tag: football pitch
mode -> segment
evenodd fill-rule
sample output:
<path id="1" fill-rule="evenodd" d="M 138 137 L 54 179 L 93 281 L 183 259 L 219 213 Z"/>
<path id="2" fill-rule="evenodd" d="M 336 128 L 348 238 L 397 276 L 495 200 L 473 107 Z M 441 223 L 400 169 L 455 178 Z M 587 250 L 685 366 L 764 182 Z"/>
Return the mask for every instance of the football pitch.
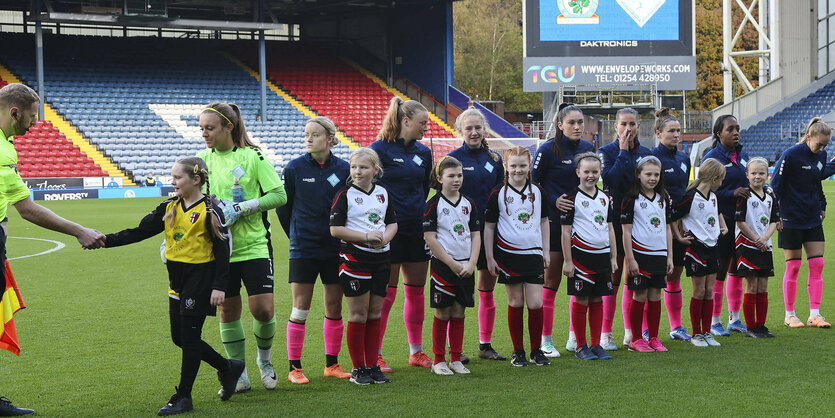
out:
<path id="1" fill-rule="evenodd" d="M 549 366 L 516 368 L 509 363 L 477 359 L 477 310 L 467 310 L 464 352 L 471 357 L 471 375 L 435 376 L 428 369 L 408 367 L 408 346 L 402 319 L 403 292 L 398 293 L 383 345 L 385 357 L 394 371 L 391 384 L 359 387 L 342 380 L 321 377 L 324 365 L 321 284 L 317 286 L 308 322 L 302 363 L 310 384 L 296 386 L 286 380 L 285 326 L 292 303 L 287 277 L 287 238 L 271 213 L 276 272 L 275 302 L 278 328 L 271 356 L 280 380 L 277 389 L 267 392 L 259 382 L 250 314 L 243 315 L 247 338 L 248 369 L 254 389 L 222 403 L 216 394 L 219 387 L 213 368 L 203 363 L 193 390 L 195 412 L 205 416 L 325 416 L 331 414 L 355 416 L 392 416 L 693 415 L 780 415 L 829 416 L 835 381 L 835 329 L 785 329 L 781 282 L 784 266 L 782 251 L 775 251 L 775 278 L 770 281 L 768 325 L 777 338 L 753 340 L 738 334 L 718 339 L 722 348 L 700 348 L 666 338 L 667 315 L 662 313 L 661 332 L 669 353 L 631 353 L 621 346 L 610 361 L 582 362 L 563 350 L 568 328 L 567 298 L 563 283 L 557 299 L 554 341 L 563 354 Z M 161 236 L 131 246 L 84 252 L 73 238 L 36 227 L 22 220 L 14 210 L 10 210 L 8 254 L 27 307 L 14 317 L 22 349 L 21 357 L 0 351 L 0 395 L 7 396 L 18 406 L 32 408 L 41 416 L 153 416 L 172 394 L 179 377 L 180 350 L 170 341 L 167 308 L 167 274 L 158 254 Z M 106 233 L 132 227 L 162 199 L 158 198 L 39 202 L 63 216 Z M 828 236 L 822 313 L 835 320 L 835 250 L 832 246 L 835 209 L 823 224 Z M 507 325 L 506 297 L 502 284 L 495 291 L 497 310 L 493 347 L 509 357 L 512 350 Z M 808 314 L 807 273 L 805 262 L 798 279 L 797 314 L 804 322 Z M 216 318 L 210 316 L 204 328 L 204 339 L 223 354 Z M 423 349 L 431 356 L 432 311 L 427 304 Z M 689 330 L 690 281 L 685 276 L 683 322 Z M 614 330 L 616 343 L 623 339 L 623 325 L 618 305 Z M 63 242 L 67 247 L 43 255 L 14 259 L 51 250 L 57 244 L 28 237 Z M 823 185 L 830 202 L 835 201 L 835 181 Z M 350 370 L 347 347 L 344 342 L 339 363 Z M 727 305 L 722 318 L 727 325 Z"/>

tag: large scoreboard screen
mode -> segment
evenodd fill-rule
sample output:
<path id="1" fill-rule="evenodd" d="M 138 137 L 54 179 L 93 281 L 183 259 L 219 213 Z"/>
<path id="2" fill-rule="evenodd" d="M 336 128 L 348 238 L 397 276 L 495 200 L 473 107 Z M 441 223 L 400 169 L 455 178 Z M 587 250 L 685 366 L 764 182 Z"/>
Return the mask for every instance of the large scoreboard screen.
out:
<path id="1" fill-rule="evenodd" d="M 694 0 L 523 0 L 525 49 L 524 66 L 526 91 L 557 91 L 560 84 L 607 86 L 619 84 L 656 84 L 659 90 L 693 90 L 696 86 L 695 46 L 694 39 Z"/>

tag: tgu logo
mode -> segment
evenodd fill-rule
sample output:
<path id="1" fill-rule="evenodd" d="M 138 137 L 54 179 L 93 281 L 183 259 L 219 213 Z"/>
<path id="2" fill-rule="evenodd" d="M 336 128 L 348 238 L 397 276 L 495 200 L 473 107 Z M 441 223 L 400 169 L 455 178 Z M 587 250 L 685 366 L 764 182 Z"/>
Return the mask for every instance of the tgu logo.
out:
<path id="1" fill-rule="evenodd" d="M 568 67 L 554 66 L 553 65 L 543 66 L 535 65 L 528 68 L 527 72 L 532 74 L 533 83 L 537 83 L 540 77 L 545 83 L 556 83 L 560 81 L 564 83 L 571 82 L 575 76 L 575 66 Z"/>

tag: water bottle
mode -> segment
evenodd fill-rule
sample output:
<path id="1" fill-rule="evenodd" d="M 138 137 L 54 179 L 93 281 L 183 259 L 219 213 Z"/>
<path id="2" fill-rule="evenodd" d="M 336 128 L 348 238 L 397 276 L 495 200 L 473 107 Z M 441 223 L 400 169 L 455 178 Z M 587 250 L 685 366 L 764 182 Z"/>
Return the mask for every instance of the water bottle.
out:
<path id="1" fill-rule="evenodd" d="M 242 188 L 239 183 L 239 179 L 235 177 L 233 185 L 231 188 L 232 201 L 236 203 L 243 202 L 244 200 L 244 196 Z"/>

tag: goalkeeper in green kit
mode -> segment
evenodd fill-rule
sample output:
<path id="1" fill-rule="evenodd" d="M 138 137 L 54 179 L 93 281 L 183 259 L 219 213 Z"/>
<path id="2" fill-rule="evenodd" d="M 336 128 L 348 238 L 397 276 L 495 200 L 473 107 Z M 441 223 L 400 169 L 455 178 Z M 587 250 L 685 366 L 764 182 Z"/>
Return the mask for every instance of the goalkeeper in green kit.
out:
<path id="1" fill-rule="evenodd" d="M 226 299 L 220 307 L 220 331 L 225 350 L 231 359 L 245 360 L 245 333 L 241 319 L 242 305 L 240 290 L 242 283 L 246 288 L 249 309 L 253 316 L 253 330 L 258 348 L 257 362 L 264 388 L 274 389 L 278 381 L 270 359 L 271 346 L 276 332 L 276 321 L 274 312 L 272 247 L 270 237 L 269 211 L 285 204 L 287 199 L 283 185 L 272 164 L 257 146 L 250 142 L 238 107 L 234 104 L 212 103 L 200 113 L 199 123 L 207 148 L 196 155 L 207 163 L 211 190 L 215 193 L 232 236 L 232 249 L 229 271 L 229 284 L 226 294 Z M 251 385 L 245 368 L 236 386 L 236 392 L 251 390 Z M 238 183 L 244 195 L 242 201 L 233 202 L 232 187 Z"/>

